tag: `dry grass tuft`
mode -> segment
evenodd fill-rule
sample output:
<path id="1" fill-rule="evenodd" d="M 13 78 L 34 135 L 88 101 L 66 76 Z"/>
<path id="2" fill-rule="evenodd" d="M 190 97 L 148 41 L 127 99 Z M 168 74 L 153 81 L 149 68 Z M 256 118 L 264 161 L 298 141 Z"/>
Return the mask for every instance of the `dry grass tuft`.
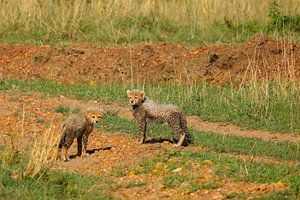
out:
<path id="1" fill-rule="evenodd" d="M 57 160 L 58 156 L 58 151 L 59 151 L 58 147 L 60 136 L 52 125 L 47 129 L 38 137 L 36 137 L 32 145 L 29 150 L 29 159 L 28 163 L 27 168 L 23 174 L 23 176 L 35 178 L 33 177 L 39 177 L 43 176 L 46 172 L 48 172 Z"/>

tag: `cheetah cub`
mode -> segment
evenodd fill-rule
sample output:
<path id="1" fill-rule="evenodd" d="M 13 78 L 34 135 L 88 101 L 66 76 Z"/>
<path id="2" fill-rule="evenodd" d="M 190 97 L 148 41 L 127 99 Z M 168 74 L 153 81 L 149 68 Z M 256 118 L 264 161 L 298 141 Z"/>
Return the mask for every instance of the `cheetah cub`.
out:
<path id="1" fill-rule="evenodd" d="M 77 138 L 77 144 L 78 142 L 77 151 L 77 156 L 82 156 L 86 155 L 87 148 L 88 138 L 93 129 L 94 124 L 99 122 L 102 118 L 104 113 L 102 109 L 88 109 L 84 112 L 82 112 L 78 114 L 73 114 L 68 117 L 67 118 L 64 123 L 62 127 L 62 135 L 60 140 L 59 147 L 61 149 L 62 158 L 64 161 L 68 161 L 68 150 L 71 146 L 75 138 Z M 83 148 L 83 155 L 82 152 L 82 146 Z"/>
<path id="2" fill-rule="evenodd" d="M 146 130 L 147 122 L 153 122 L 151 123 L 161 124 L 166 122 L 172 129 L 175 133 L 179 135 L 179 141 L 173 146 L 177 147 L 182 146 L 185 141 L 190 138 L 190 135 L 187 128 L 187 123 L 184 114 L 180 108 L 174 105 L 158 104 L 150 100 L 145 96 L 145 92 L 140 90 L 135 89 L 131 91 L 127 89 L 127 95 L 130 103 L 132 107 L 132 110 L 134 117 L 138 124 L 138 130 L 140 137 L 140 142 L 144 144 L 146 137 Z"/>

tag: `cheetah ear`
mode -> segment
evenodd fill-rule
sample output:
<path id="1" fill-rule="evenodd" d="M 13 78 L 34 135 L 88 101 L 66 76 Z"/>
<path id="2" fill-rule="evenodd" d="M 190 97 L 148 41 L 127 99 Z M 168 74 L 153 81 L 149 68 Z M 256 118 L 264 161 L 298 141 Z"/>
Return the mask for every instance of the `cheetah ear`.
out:
<path id="1" fill-rule="evenodd" d="M 127 95 L 132 91 L 128 90 L 127 90 Z"/>
<path id="2" fill-rule="evenodd" d="M 142 99 L 146 98 L 145 97 L 145 92 L 143 91 L 140 92 Z"/>
<path id="3" fill-rule="evenodd" d="M 104 114 L 108 112 L 103 108 L 100 107 L 98 110 L 99 113 Z"/>
<path id="4" fill-rule="evenodd" d="M 85 113 L 87 116 L 91 114 L 91 111 L 89 110 L 85 110 Z"/>

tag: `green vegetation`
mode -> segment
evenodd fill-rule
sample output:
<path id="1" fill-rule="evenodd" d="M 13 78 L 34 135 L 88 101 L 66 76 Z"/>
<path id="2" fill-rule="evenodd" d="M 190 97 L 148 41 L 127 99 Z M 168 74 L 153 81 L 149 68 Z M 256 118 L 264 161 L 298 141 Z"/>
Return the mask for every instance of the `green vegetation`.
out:
<path id="1" fill-rule="evenodd" d="M 217 87 L 206 84 L 195 84 L 191 86 L 185 85 L 159 84 L 149 84 L 145 87 L 146 95 L 157 102 L 166 103 L 172 103 L 180 106 L 187 114 L 200 116 L 203 120 L 213 121 L 230 122 L 242 126 L 255 129 L 264 129 L 274 131 L 300 133 L 300 95 L 300 85 L 291 83 L 282 83 L 271 82 L 239 87 L 232 86 L 222 87 Z M 65 85 L 58 84 L 52 81 L 43 80 L 36 82 L 32 82 L 20 80 L 8 80 L 0 82 L 0 90 L 4 90 L 14 88 L 24 91 L 36 91 L 52 95 L 64 95 L 79 99 L 91 99 L 100 101 L 103 103 L 109 103 L 114 102 L 123 103 L 127 106 L 126 92 L 124 92 L 132 86 L 119 84 L 108 84 L 93 86 L 87 84 Z M 140 85 L 135 87 L 142 88 Z"/>
<path id="2" fill-rule="evenodd" d="M 256 34 L 263 34 L 287 37 L 299 42 L 299 26 L 300 22 L 299 11 L 300 4 L 298 0 L 291 0 L 287 2 L 283 0 L 271 1 L 261 1 L 257 0 L 247 1 L 234 0 L 226 2 L 219 0 L 205 0 L 201 1 L 189 0 L 184 1 L 172 0 L 147 0 L 143 1 L 133 0 L 116 0 L 99 1 L 95 0 L 83 1 L 67 0 L 69 1 L 35 0 L 26 3 L 15 0 L 9 1 L 0 1 L 0 43 L 22 43 L 47 44 L 51 43 L 62 44 L 73 42 L 88 42 L 100 45 L 115 45 L 145 42 L 168 42 L 195 45 L 219 41 L 228 42 L 241 42 Z M 33 61 L 39 61 L 42 57 L 36 57 Z"/>

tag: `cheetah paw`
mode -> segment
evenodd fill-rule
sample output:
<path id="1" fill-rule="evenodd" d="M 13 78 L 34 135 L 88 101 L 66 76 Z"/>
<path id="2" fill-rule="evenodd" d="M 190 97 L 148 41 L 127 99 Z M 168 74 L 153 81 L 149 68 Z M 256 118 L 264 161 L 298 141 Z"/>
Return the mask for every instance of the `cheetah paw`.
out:
<path id="1" fill-rule="evenodd" d="M 173 144 L 173 147 L 177 148 L 181 147 L 181 144 Z"/>

